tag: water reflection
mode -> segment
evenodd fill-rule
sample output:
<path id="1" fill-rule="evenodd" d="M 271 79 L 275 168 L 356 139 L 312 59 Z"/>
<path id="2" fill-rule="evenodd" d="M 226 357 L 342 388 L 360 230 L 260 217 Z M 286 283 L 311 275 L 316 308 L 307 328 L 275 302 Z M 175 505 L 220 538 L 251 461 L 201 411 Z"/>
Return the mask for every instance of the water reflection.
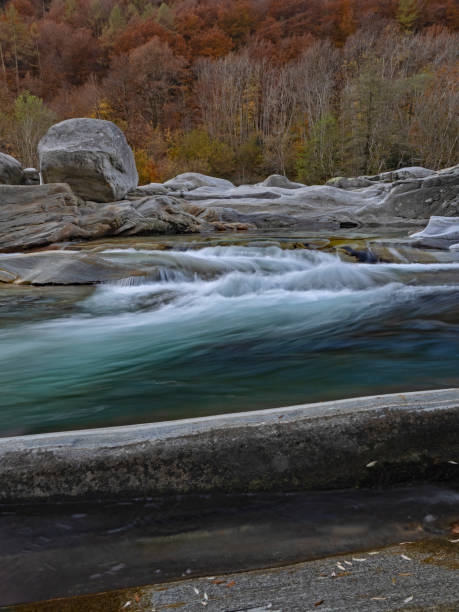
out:
<path id="1" fill-rule="evenodd" d="M 258 496 L 173 498 L 166 501 L 147 500 L 118 503 L 100 503 L 74 506 L 69 505 L 39 507 L 3 508 L 0 512 L 0 605 L 94 592 L 163 581 L 188 575 L 205 575 L 279 564 L 353 550 L 368 550 L 402 541 L 433 537 L 446 531 L 450 522 L 457 519 L 459 493 L 439 486 L 422 486 L 379 491 L 346 491 Z"/>

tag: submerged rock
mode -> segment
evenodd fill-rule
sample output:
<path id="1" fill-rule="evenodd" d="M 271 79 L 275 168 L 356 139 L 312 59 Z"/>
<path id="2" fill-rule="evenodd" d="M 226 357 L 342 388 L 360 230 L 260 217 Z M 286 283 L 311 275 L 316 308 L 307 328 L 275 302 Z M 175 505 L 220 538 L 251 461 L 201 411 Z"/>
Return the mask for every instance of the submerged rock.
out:
<path id="1" fill-rule="evenodd" d="M 101 202 L 109 202 L 122 199 L 131 190 L 137 188 L 138 176 L 133 153 L 123 133 L 116 125 L 109 121 L 85 118 L 66 120 L 52 126 L 41 140 L 38 147 L 42 177 L 45 183 L 64 182 L 69 184 L 76 195 L 86 200 Z"/>
<path id="2" fill-rule="evenodd" d="M 5 153 L 0 153 L 0 184 L 17 185 L 22 183 L 24 177 L 22 167 L 19 161 L 13 157 Z"/>

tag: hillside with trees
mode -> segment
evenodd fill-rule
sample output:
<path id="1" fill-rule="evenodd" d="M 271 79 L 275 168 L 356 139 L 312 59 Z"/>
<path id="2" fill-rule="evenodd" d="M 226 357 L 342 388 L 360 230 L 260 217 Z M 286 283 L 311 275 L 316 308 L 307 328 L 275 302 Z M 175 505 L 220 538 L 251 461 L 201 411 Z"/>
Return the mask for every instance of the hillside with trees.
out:
<path id="1" fill-rule="evenodd" d="M 135 154 L 141 182 L 162 181 L 183 171 L 197 171 L 242 182 L 253 181 L 272 173 L 282 173 L 306 183 L 319 183 L 335 175 L 373 174 L 407 165 L 421 165 L 435 169 L 457 162 L 458 128 L 458 94 L 459 4 L 454 0 L 174 0 L 164 3 L 148 0 L 13 0 L 0 3 L 0 150 L 16 155 L 26 167 L 36 165 L 36 143 L 51 124 L 70 117 L 92 117 L 111 120 L 123 129 Z"/>

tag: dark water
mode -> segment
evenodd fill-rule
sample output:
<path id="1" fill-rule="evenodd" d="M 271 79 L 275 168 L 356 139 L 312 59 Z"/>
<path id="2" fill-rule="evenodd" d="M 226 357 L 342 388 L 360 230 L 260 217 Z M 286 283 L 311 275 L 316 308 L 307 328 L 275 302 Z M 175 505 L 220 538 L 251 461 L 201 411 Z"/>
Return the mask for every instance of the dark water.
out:
<path id="1" fill-rule="evenodd" d="M 0 431 L 2 435 L 151 421 L 280 406 L 361 395 L 457 386 L 459 381 L 459 263 L 370 264 L 345 262 L 335 254 L 311 250 L 284 250 L 255 241 L 253 246 L 213 246 L 192 250 L 111 249 L 98 255 L 160 271 L 160 280 L 129 279 L 91 289 L 29 288 L 17 297 L 14 308 L 0 296 Z"/>
<path id="2" fill-rule="evenodd" d="M 0 606 L 10 604 L 156 583 L 191 575 L 211 575 L 240 570 L 270 566 L 352 551 L 374 551 L 386 545 L 426 539 L 449 533 L 450 524 L 457 519 L 459 492 L 444 487 L 428 485 L 409 488 L 249 496 L 176 498 L 158 503 L 153 500 L 138 500 L 131 503 L 107 503 L 37 507 L 0 508 Z"/>

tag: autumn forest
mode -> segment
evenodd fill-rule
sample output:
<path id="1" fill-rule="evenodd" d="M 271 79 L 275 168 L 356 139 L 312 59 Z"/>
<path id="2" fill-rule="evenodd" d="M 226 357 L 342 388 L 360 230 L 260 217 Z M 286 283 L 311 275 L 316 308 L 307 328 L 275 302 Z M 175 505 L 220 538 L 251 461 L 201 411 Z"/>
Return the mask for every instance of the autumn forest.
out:
<path id="1" fill-rule="evenodd" d="M 0 150 L 11 153 L 26 166 L 36 166 L 36 143 L 52 123 L 71 117 L 92 117 L 111 120 L 122 128 L 135 152 L 141 183 L 165 180 L 184 171 L 201 172 L 242 182 L 256 181 L 272 173 L 282 173 L 306 183 L 320 183 L 335 175 L 371 174 L 408 165 L 420 165 L 435 169 L 454 164 L 457 153 L 459 6 L 455 0 L 169 0 L 161 3 L 154 0 L 13 0 L 0 3 Z"/>

